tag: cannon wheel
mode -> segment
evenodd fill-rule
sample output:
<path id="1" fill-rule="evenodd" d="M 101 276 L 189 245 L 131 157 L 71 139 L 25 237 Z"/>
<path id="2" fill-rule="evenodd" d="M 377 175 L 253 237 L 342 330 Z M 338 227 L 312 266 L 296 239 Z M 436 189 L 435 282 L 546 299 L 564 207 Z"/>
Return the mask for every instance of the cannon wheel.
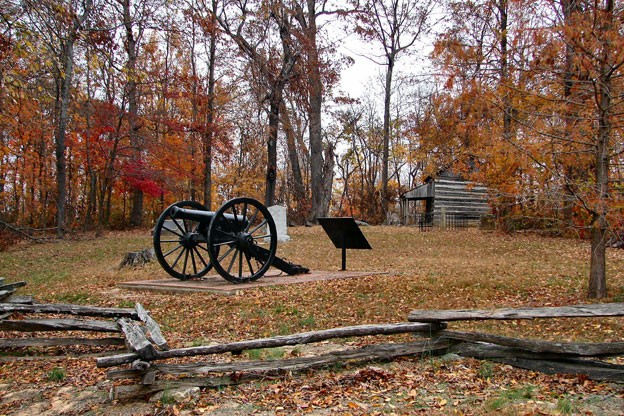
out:
<path id="1" fill-rule="evenodd" d="M 227 202 L 215 213 L 208 230 L 208 239 L 210 260 L 216 271 L 227 280 L 233 283 L 243 283 L 259 279 L 270 267 L 275 257 L 277 246 L 277 235 L 275 223 L 267 208 L 259 202 L 250 198 L 236 198 Z"/>
<path id="2" fill-rule="evenodd" d="M 195 201 L 181 201 L 171 205 L 165 209 L 158 219 L 153 234 L 153 242 L 155 254 L 157 259 L 165 271 L 177 279 L 186 280 L 193 278 L 199 278 L 205 275 L 212 267 L 210 260 L 208 244 L 206 240 L 207 226 L 192 220 L 175 218 L 171 217 L 171 207 L 176 207 L 207 211 L 203 205 Z"/>

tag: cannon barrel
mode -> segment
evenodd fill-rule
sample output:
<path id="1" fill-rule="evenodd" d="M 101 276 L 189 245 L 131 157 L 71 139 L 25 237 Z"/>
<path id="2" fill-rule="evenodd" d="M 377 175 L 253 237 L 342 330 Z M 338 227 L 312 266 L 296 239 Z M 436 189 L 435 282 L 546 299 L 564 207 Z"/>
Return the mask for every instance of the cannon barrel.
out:
<path id="1" fill-rule="evenodd" d="M 170 214 L 172 218 L 177 219 L 186 219 L 196 221 L 202 223 L 210 223 L 216 212 L 210 211 L 197 210 L 195 209 L 181 208 L 173 205 L 170 209 Z"/>
<path id="2" fill-rule="evenodd" d="M 195 221 L 204 224 L 209 224 L 215 216 L 215 212 L 177 207 L 176 205 L 170 208 L 170 216 L 175 219 L 183 219 Z M 235 222 L 238 226 L 245 227 L 248 223 L 248 218 L 239 215 L 235 217 L 234 214 L 224 213 L 223 216 L 227 220 Z M 220 221 L 220 225 L 224 222 Z"/>

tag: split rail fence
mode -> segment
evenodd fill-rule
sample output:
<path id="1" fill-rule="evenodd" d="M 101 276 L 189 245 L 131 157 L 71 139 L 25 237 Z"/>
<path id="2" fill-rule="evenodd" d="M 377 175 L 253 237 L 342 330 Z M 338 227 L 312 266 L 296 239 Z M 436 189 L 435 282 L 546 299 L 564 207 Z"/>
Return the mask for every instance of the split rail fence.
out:
<path id="1" fill-rule="evenodd" d="M 182 387 L 217 387 L 242 383 L 285 372 L 295 372 L 341 364 L 392 360 L 403 356 L 440 355 L 451 352 L 463 356 L 496 361 L 527 369 L 552 374 L 582 374 L 597 380 L 624 381 L 624 366 L 607 362 L 603 358 L 624 355 L 624 342 L 590 343 L 557 342 L 507 337 L 485 333 L 452 331 L 447 328 L 450 322 L 472 320 L 517 320 L 536 319 L 618 317 L 624 316 L 624 303 L 596 304 L 555 307 L 478 310 L 413 310 L 408 317 L 409 322 L 351 326 L 265 338 L 185 348 L 170 349 L 158 325 L 146 310 L 138 303 L 135 308 L 105 308 L 60 304 L 37 304 L 27 297 L 17 298 L 12 292 L 16 287 L 5 285 L 0 280 L 0 293 L 11 292 L 0 297 L 0 331 L 97 331 L 105 334 L 116 333 L 117 337 L 97 338 L 17 338 L 0 339 L 0 348 L 78 344 L 95 345 L 126 344 L 128 352 L 96 357 L 96 365 L 101 368 L 110 368 L 106 376 L 111 380 L 120 381 L 111 392 L 111 397 L 118 399 L 147 395 Z M 407 334 L 416 334 L 412 342 L 375 344 L 316 356 L 271 360 L 196 361 L 196 357 L 228 353 L 237 355 L 244 351 L 314 343 L 332 339 L 379 335 Z M 23 319 L 28 314 L 72 315 L 72 318 Z M 19 313 L 22 319 L 10 320 L 12 313 Z"/>
<path id="2" fill-rule="evenodd" d="M 612 303 L 556 307 L 480 310 L 412 311 L 405 323 L 351 326 L 275 337 L 203 346 L 164 350 L 147 346 L 148 342 L 138 334 L 129 353 L 97 358 L 97 366 L 105 368 L 127 366 L 108 371 L 108 378 L 112 380 L 138 380 L 137 384 L 116 386 L 113 396 L 119 398 L 151 394 L 162 390 L 193 386 L 200 387 L 215 387 L 257 380 L 269 375 L 329 366 L 338 363 L 359 363 L 392 360 L 402 356 L 441 354 L 452 352 L 464 356 L 507 363 L 517 367 L 553 374 L 584 374 L 595 380 L 624 381 L 624 366 L 599 360 L 624 354 L 624 342 L 590 343 L 556 342 L 515 338 L 483 333 L 450 331 L 447 322 L 471 320 L 498 320 L 615 317 L 624 316 L 624 303 Z M 269 348 L 312 343 L 331 339 L 390 334 L 415 333 L 420 339 L 404 343 L 377 344 L 311 357 L 301 357 L 269 361 L 199 362 L 167 364 L 167 360 L 226 353 L 238 354 L 245 350 Z"/>

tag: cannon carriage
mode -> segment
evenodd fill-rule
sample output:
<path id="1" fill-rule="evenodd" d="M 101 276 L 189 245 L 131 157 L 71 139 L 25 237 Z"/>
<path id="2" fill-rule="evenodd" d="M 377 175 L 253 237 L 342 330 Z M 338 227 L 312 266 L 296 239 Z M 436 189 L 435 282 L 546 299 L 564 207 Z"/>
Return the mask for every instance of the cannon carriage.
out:
<path id="1" fill-rule="evenodd" d="M 257 280 L 265 274 L 271 266 L 275 267 L 290 275 L 308 273 L 307 268 L 286 261 L 276 256 L 277 246 L 277 233 L 275 223 L 269 211 L 264 205 L 252 198 L 235 198 L 225 203 L 214 213 L 196 201 L 181 201 L 173 204 L 165 209 L 158 219 L 153 234 L 153 242 L 156 258 L 166 272 L 177 279 L 185 280 L 204 277 L 212 268 L 225 279 L 233 283 L 244 283 Z"/>

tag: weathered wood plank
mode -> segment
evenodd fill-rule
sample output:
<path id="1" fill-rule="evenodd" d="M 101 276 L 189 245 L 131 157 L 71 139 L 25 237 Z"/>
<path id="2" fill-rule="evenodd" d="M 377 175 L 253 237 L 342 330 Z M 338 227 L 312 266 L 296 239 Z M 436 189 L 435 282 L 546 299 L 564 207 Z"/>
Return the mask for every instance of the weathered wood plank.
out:
<path id="1" fill-rule="evenodd" d="M 462 356 L 489 360 L 508 364 L 521 368 L 542 372 L 548 374 L 583 374 L 594 380 L 613 381 L 624 381 L 624 366 L 615 365 L 593 360 L 571 358 L 567 355 L 552 353 L 537 353 L 505 346 L 483 343 L 479 344 L 464 342 L 453 346 L 448 350 Z"/>
<path id="2" fill-rule="evenodd" d="M 536 353 L 549 353 L 570 356 L 579 356 L 590 357 L 620 355 L 624 353 L 624 342 L 594 343 L 566 343 L 527 339 L 522 339 L 482 333 L 470 333 L 444 330 L 437 333 L 436 337 L 448 339 L 472 342 L 483 342 L 520 349 Z"/>
<path id="3" fill-rule="evenodd" d="M 147 328 L 148 332 L 148 337 L 162 350 L 169 350 L 170 348 L 161 331 L 159 326 L 153 318 L 149 314 L 140 303 L 136 303 L 135 308 L 138 316 L 145 324 Z"/>
<path id="4" fill-rule="evenodd" d="M 146 337 L 143 331 L 139 326 L 136 321 L 130 320 L 126 318 L 120 318 L 117 322 L 125 336 L 127 345 L 130 350 L 136 352 L 142 360 L 148 361 L 153 359 L 156 355 L 156 350 Z"/>
<path id="5" fill-rule="evenodd" d="M 415 310 L 411 312 L 408 317 L 408 321 L 413 322 L 440 322 L 464 320 L 505 320 L 551 318 L 595 317 L 624 316 L 624 303 L 608 303 L 604 304 L 594 304 L 554 307 L 516 308 L 505 308 L 489 310 Z"/>
<path id="6" fill-rule="evenodd" d="M 41 314 L 65 314 L 79 316 L 90 316 L 99 317 L 118 318 L 125 317 L 135 319 L 140 319 L 136 310 L 129 308 L 108 308 L 67 304 L 30 304 L 32 305 L 9 303 L 0 303 L 0 312 L 38 313 Z"/>
<path id="7" fill-rule="evenodd" d="M 74 330 L 87 331 L 110 332 L 121 332 L 117 323 L 106 321 L 63 319 L 42 319 L 40 320 L 4 320 L 0 321 L 0 330 L 17 331 L 31 332 L 34 331 L 57 331 Z"/>
<path id="8" fill-rule="evenodd" d="M 606 367 L 602 363 L 589 360 L 574 359 L 566 360 L 535 360 L 515 357 L 513 358 L 497 359 L 493 360 L 524 369 L 536 371 L 547 374 L 583 374 L 592 380 L 603 381 L 613 381 L 620 382 L 624 381 L 624 366 L 610 366 Z"/>
<path id="9" fill-rule="evenodd" d="M 32 304 L 34 303 L 34 299 L 32 296 L 28 295 L 24 296 L 25 295 L 17 295 L 13 294 L 6 298 L 2 299 L 3 304 L 4 303 L 19 304 Z"/>
<path id="10" fill-rule="evenodd" d="M 563 359 L 570 356 L 563 356 L 559 354 L 549 353 L 537 353 L 525 350 L 504 346 L 486 343 L 459 342 L 461 343 L 454 345 L 449 348 L 449 352 L 456 353 L 462 356 L 480 359 L 511 358 L 517 357 L 537 360 L 542 359 Z"/>
<path id="11" fill-rule="evenodd" d="M 107 337 L 105 338 L 32 338 L 0 339 L 0 348 L 36 347 L 62 346 L 75 345 L 88 345 L 93 346 L 116 345 L 124 345 L 124 338 Z"/>
<path id="12" fill-rule="evenodd" d="M 375 344 L 353 349 L 332 352 L 325 355 L 276 360 L 265 360 L 223 363 L 158 364 L 153 364 L 147 372 L 155 371 L 161 374 L 174 375 L 203 375 L 211 373 L 218 373 L 259 372 L 263 373 L 296 372 L 330 366 L 339 363 L 356 363 L 361 364 L 367 362 L 392 360 L 400 357 L 416 355 L 424 353 L 438 353 L 446 351 L 449 346 L 449 342 L 443 340 L 436 342 L 426 341 L 392 344 Z M 111 380 L 116 380 L 141 377 L 146 372 L 131 370 L 112 370 L 107 373 L 107 377 Z"/>
<path id="13" fill-rule="evenodd" d="M 4 283 L 0 285 L 0 290 L 14 291 L 15 290 L 26 285 L 26 281 L 18 281 L 20 282 L 8 283 Z"/>
<path id="14" fill-rule="evenodd" d="M 7 298 L 15 293 L 15 290 L 0 290 L 0 300 L 5 300 L 3 299 Z"/>
<path id="15" fill-rule="evenodd" d="M 207 346 L 193 347 L 157 352 L 155 359 L 162 359 L 202 355 L 219 354 L 229 352 L 238 352 L 251 349 L 271 348 L 292 345 L 313 343 L 335 338 L 343 338 L 373 335 L 391 335 L 405 333 L 419 333 L 432 334 L 444 327 L 425 323 L 397 323 L 395 324 L 363 325 L 329 329 L 268 338 L 243 341 Z M 97 359 L 97 366 L 104 368 L 129 363 L 138 358 L 137 354 L 130 353 L 101 358 Z"/>

